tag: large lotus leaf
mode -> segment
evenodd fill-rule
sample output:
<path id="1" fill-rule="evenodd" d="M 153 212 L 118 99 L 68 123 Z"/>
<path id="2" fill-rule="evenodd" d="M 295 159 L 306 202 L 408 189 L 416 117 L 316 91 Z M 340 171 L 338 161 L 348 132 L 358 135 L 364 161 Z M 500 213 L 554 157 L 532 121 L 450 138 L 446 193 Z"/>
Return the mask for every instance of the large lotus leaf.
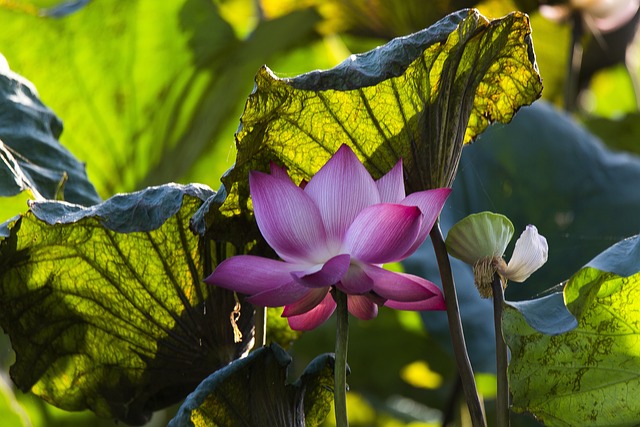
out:
<path id="1" fill-rule="evenodd" d="M 54 113 L 42 103 L 33 85 L 28 81 L 10 70 L 0 54 L 0 197 L 13 196 L 27 189 L 37 198 L 53 199 L 61 197 L 70 202 L 85 205 L 91 205 L 100 201 L 95 189 L 87 178 L 84 165 L 59 143 L 58 139 L 62 131 L 62 123 Z M 18 212 L 0 212 L 0 215 L 10 215 Z"/>
<path id="2" fill-rule="evenodd" d="M 402 157 L 408 192 L 449 185 L 454 176 L 463 142 L 470 142 L 494 120 L 508 122 L 521 106 L 532 102 L 539 96 L 541 87 L 533 53 L 527 16 L 518 12 L 496 21 L 488 21 L 475 10 L 466 10 L 448 16 L 425 30 L 390 42 L 370 52 L 353 56 L 331 70 L 311 72 L 291 79 L 278 79 L 265 66 L 256 75 L 256 87 L 247 102 L 236 137 L 238 150 L 236 164 L 223 179 L 229 195 L 221 210 L 224 217 L 248 217 L 248 171 L 255 169 L 265 170 L 272 160 L 287 167 L 295 180 L 309 179 L 342 144 L 349 144 L 375 177 L 382 176 Z M 222 219 L 215 225 L 220 234 L 230 227 Z"/>
<path id="3" fill-rule="evenodd" d="M 578 425 L 601 426 L 637 426 L 640 403 L 637 397 L 640 392 L 640 265 L 640 235 L 617 243 L 571 277 L 564 289 L 564 297 L 569 309 L 578 321 L 578 327 L 573 331 L 555 336 L 543 335 L 530 328 L 518 311 L 507 307 L 504 313 L 504 331 L 512 356 L 509 368 L 509 379 L 514 411 L 528 411 L 549 426 L 573 426 Z"/>
<path id="4" fill-rule="evenodd" d="M 513 301 L 528 300 L 564 281 L 588 261 L 615 242 L 640 231 L 640 193 L 636 190 L 640 179 L 640 157 L 612 152 L 571 118 L 543 101 L 539 101 L 530 107 L 522 109 L 510 124 L 492 126 L 473 144 L 465 147 L 452 193 L 441 215 L 441 225 L 445 234 L 452 225 L 467 215 L 488 210 L 504 214 L 514 222 L 517 237 L 528 224 L 535 224 L 548 241 L 550 250 L 549 261 L 523 284 L 509 283 L 506 293 L 507 299 Z M 495 371 L 494 331 L 491 322 L 478 322 L 477 319 L 492 319 L 492 305 L 490 301 L 481 299 L 474 285 L 471 267 L 455 259 L 452 261 L 470 355 L 475 369 L 481 372 Z M 405 271 L 422 276 L 439 283 L 439 273 L 431 245 L 427 243 L 415 254 L 404 262 Z M 444 313 L 424 312 L 426 328 L 448 346 L 448 326 Z M 558 316 L 565 319 L 550 328 L 570 328 L 571 318 L 558 309 Z M 507 261 L 512 254 L 513 240 L 505 255 Z"/>
<path id="5" fill-rule="evenodd" d="M 584 121 L 589 130 L 595 134 L 600 138 L 610 147 L 614 149 L 628 151 L 636 154 L 640 154 L 640 144 L 638 144 L 638 135 L 640 135 L 640 113 L 630 113 L 622 117 L 612 119 L 600 117 L 589 117 Z"/>
<path id="6" fill-rule="evenodd" d="M 13 2 L 0 2 L 0 48 L 13 68 L 33 81 L 47 104 L 63 118 L 67 130 L 63 142 L 74 154 L 88 163 L 88 174 L 102 196 L 107 197 L 122 191 L 133 191 L 142 187 L 178 180 L 215 148 L 214 140 L 227 141 L 220 151 L 226 156 L 232 137 L 220 135 L 230 120 L 237 121 L 243 101 L 251 90 L 254 71 L 273 54 L 298 45 L 313 36 L 317 15 L 311 11 L 301 11 L 274 21 L 261 22 L 251 37 L 239 39 L 230 24 L 221 17 L 216 3 L 209 0 L 185 0 L 167 1 L 147 0 L 82 2 L 83 8 L 42 11 L 33 6 L 17 8 Z M 218 171 L 214 165 L 223 163 L 209 156 L 209 180 L 216 180 L 226 167 Z"/>
<path id="7" fill-rule="evenodd" d="M 292 358 L 276 344 L 253 351 L 247 358 L 238 360 L 213 374 L 203 381 L 193 393 L 188 396 L 175 418 L 170 422 L 169 427 L 233 427 L 237 426 L 256 427 L 270 426 L 295 427 L 312 427 L 320 425 L 329 412 L 333 398 L 333 372 L 334 360 L 333 355 L 326 354 L 319 356 L 310 363 L 297 381 L 291 384 L 286 384 L 287 368 Z"/>
<path id="8" fill-rule="evenodd" d="M 131 424 L 143 424 L 152 412 L 182 399 L 211 373 L 245 353 L 252 340 L 252 307 L 243 304 L 237 326 L 245 338 L 236 345 L 230 316 L 236 304 L 234 293 L 205 285 L 201 280 L 225 254 L 222 245 L 209 250 L 208 242 L 189 230 L 190 218 L 212 191 L 203 186 L 169 184 L 135 193 L 119 195 L 90 208 L 54 201 L 33 204 L 30 211 L 3 227 L 11 234 L 0 242 L 0 325 L 11 339 L 17 360 L 10 370 L 13 381 L 24 391 L 29 390 L 51 403 L 66 410 L 90 409 L 100 416 L 117 418 Z"/>

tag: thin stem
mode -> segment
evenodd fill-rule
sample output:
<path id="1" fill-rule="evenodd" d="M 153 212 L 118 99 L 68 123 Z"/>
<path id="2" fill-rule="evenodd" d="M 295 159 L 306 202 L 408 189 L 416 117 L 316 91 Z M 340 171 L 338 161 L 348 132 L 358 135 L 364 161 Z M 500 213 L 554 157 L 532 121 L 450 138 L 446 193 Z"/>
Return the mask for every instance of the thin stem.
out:
<path id="1" fill-rule="evenodd" d="M 473 372 L 466 348 L 464 336 L 459 310 L 456 290 L 450 263 L 444 240 L 440 228 L 438 221 L 432 229 L 430 234 L 437 260 L 442 282 L 449 327 L 457 366 L 462 382 L 463 389 L 471 417 L 473 427 L 486 427 L 484 416 L 477 391 Z"/>
<path id="2" fill-rule="evenodd" d="M 255 318 L 255 328 L 254 326 L 255 334 L 255 341 L 253 349 L 257 349 L 262 347 L 266 345 L 266 334 L 267 314 L 267 310 L 265 307 L 261 307 L 257 306 L 255 309 L 254 320 Z"/>
<path id="3" fill-rule="evenodd" d="M 492 284 L 494 311 L 494 318 L 496 341 L 497 384 L 497 394 L 496 407 L 497 427 L 508 427 L 510 423 L 509 418 L 509 394 L 507 373 L 508 359 L 508 354 L 502 331 L 502 315 L 504 300 L 504 296 L 501 278 L 495 273 Z"/>
<path id="4" fill-rule="evenodd" d="M 336 421 L 336 427 L 348 427 L 348 423 L 346 403 L 346 383 L 347 361 L 348 337 L 348 318 L 347 295 L 335 288 L 333 294 L 337 304 L 336 313 L 337 317 L 336 340 L 335 355 L 334 378 L 334 401 Z"/>
<path id="5" fill-rule="evenodd" d="M 581 15 L 576 10 L 571 17 L 572 28 L 570 49 L 567 67 L 564 98 L 564 109 L 571 112 L 576 110 L 577 104 L 577 97 L 579 93 L 579 75 L 582 67 L 583 49 L 582 38 L 584 34 L 584 28 Z"/>

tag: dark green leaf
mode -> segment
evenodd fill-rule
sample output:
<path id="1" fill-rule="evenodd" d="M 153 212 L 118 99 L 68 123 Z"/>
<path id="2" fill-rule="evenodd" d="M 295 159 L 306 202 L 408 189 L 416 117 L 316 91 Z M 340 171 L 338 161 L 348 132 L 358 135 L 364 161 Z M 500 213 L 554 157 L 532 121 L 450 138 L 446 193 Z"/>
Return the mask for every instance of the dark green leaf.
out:
<path id="1" fill-rule="evenodd" d="M 539 97 L 541 86 L 533 55 L 527 16 L 516 12 L 502 19 L 490 22 L 473 10 L 451 15 L 426 30 L 395 40 L 370 52 L 352 57 L 332 70 L 312 72 L 290 79 L 278 79 L 264 66 L 256 76 L 256 88 L 247 102 L 237 137 L 238 153 L 236 166 L 222 179 L 229 193 L 216 228 L 221 234 L 231 229 L 223 219 L 231 217 L 242 218 L 249 215 L 247 173 L 255 169 L 266 170 L 271 160 L 287 167 L 295 180 L 309 179 L 343 143 L 349 144 L 375 177 L 382 176 L 402 157 L 408 191 L 449 185 L 455 174 L 463 142 L 470 142 L 494 120 L 508 122 L 519 108 Z"/>
<path id="2" fill-rule="evenodd" d="M 54 113 L 41 102 L 35 89 L 31 83 L 2 65 L 0 58 L 0 196 L 12 196 L 24 190 L 30 190 L 36 198 L 56 199 L 62 189 L 63 198 L 70 202 L 85 205 L 90 205 L 101 201 L 94 188 L 87 178 L 84 165 L 59 143 L 58 139 L 62 131 L 62 123 Z"/>
<path id="3" fill-rule="evenodd" d="M 520 312 L 509 307 L 504 312 L 505 336 L 513 354 L 509 369 L 509 380 L 514 410 L 530 412 L 549 426 L 574 426 L 578 425 L 601 426 L 628 426 L 637 425 L 640 402 L 636 397 L 640 391 L 640 357 L 640 265 L 639 261 L 640 235 L 618 243 L 571 277 L 564 290 L 567 306 L 578 321 L 578 327 L 570 332 L 552 337 L 538 333 L 528 326 Z M 611 271 L 620 269 L 621 263 L 626 274 L 619 275 Z"/>
<path id="4" fill-rule="evenodd" d="M 287 368 L 291 361 L 290 356 L 276 344 L 256 350 L 244 359 L 238 360 L 208 377 L 198 387 L 186 400 L 169 426 L 174 427 L 312 427 L 320 425 L 328 414 L 333 396 L 333 371 L 334 359 L 332 355 L 326 354 L 318 357 L 309 364 L 299 379 L 294 384 L 286 384 Z"/>
<path id="5" fill-rule="evenodd" d="M 623 118 L 611 119 L 596 116 L 587 118 L 584 122 L 588 129 L 600 138 L 610 147 L 614 149 L 627 151 L 636 154 L 640 154 L 640 146 L 638 143 L 638 135 L 640 135 L 640 112 L 626 114 Z"/>
<path id="6" fill-rule="evenodd" d="M 514 224 L 517 236 L 529 224 L 534 224 L 549 243 L 549 261 L 524 284 L 510 283 L 506 291 L 507 299 L 513 301 L 533 298 L 549 288 L 564 281 L 591 259 L 615 242 L 640 231 L 640 192 L 636 191 L 640 176 L 640 159 L 634 156 L 612 152 L 570 117 L 544 102 L 538 101 L 532 106 L 521 110 L 510 125 L 493 125 L 474 143 L 464 148 L 459 171 L 453 186 L 453 191 L 441 216 L 443 233 L 466 215 L 488 210 L 505 214 Z M 473 283 L 473 275 L 470 267 L 456 260 L 452 261 L 470 355 L 475 368 L 483 373 L 495 371 L 494 331 L 491 323 L 476 320 L 493 318 L 491 301 L 480 299 Z M 425 244 L 414 256 L 404 261 L 405 271 L 439 282 L 439 274 L 431 244 Z M 448 325 L 444 313 L 424 312 L 423 316 L 428 330 L 439 337 L 444 346 L 449 346 Z M 508 260 L 512 252 L 512 245 L 504 255 Z"/>
<path id="7" fill-rule="evenodd" d="M 17 359 L 10 374 L 17 385 L 66 410 L 90 409 L 100 416 L 117 418 L 131 424 L 143 424 L 152 412 L 180 400 L 208 375 L 246 352 L 252 340 L 252 308 L 243 303 L 238 326 L 245 339 L 236 345 L 230 317 L 236 303 L 233 293 L 205 285 L 201 280 L 225 254 L 222 247 L 211 251 L 206 241 L 189 230 L 190 218 L 212 191 L 202 186 L 181 186 L 173 184 L 112 198 L 99 205 L 87 208 L 60 202 L 37 203 L 22 217 L 8 224 L 11 235 L 0 242 L 0 325 L 11 338 Z"/>

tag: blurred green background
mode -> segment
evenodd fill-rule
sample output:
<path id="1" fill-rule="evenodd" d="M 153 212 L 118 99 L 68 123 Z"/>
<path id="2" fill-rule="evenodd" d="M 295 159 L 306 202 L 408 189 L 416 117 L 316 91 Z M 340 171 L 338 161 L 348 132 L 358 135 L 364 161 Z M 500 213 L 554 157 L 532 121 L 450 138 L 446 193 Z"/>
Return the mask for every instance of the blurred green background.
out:
<path id="1" fill-rule="evenodd" d="M 257 69 L 265 63 L 281 77 L 332 67 L 351 54 L 369 50 L 392 38 L 423 29 L 449 13 L 465 7 L 478 7 L 486 17 L 499 17 L 513 10 L 523 10 L 531 14 L 534 44 L 544 85 L 543 100 L 521 112 L 511 125 L 495 126 L 465 150 L 452 198 L 443 212 L 444 231 L 463 215 L 487 209 L 507 214 L 519 230 L 533 222 L 550 241 L 550 262 L 524 287 L 509 288 L 507 298 L 524 299 L 559 284 L 599 252 L 622 238 L 639 232 L 640 129 L 632 76 L 638 77 L 640 48 L 632 43 L 637 27 L 637 16 L 616 34 L 579 34 L 592 74 L 568 73 L 572 48 L 572 22 L 554 22 L 542 16 L 535 0 L 477 2 L 461 0 L 424 1 L 308 0 L 152 0 L 34 1 L 0 0 L 0 51 L 12 70 L 33 81 L 43 101 L 65 122 L 61 142 L 86 165 L 89 176 L 103 200 L 119 192 L 128 192 L 167 182 L 201 182 L 217 190 L 220 177 L 235 161 L 234 134 Z M 350 354 L 350 421 L 352 426 L 437 426 L 445 416 L 455 425 L 468 425 L 442 315 L 383 310 L 374 322 L 352 322 Z M 495 391 L 490 304 L 477 298 L 468 267 L 454 262 L 469 346 L 479 385 L 490 420 Z M 28 394 L 12 393 L 7 371 L 13 357 L 7 337 L 0 334 L 0 391 L 0 412 L 8 426 L 104 426 L 116 424 L 87 413 L 69 413 L 56 409 Z M 294 379 L 316 354 L 333 351 L 333 324 L 304 335 L 290 347 L 295 362 L 291 374 Z M 438 281 L 429 244 L 400 267 Z M 0 203 L 0 221 L 25 211 L 29 194 L 23 193 Z M 165 425 L 177 408 L 158 412 L 149 425 Z M 614 56 L 612 60 L 593 61 L 594 44 Z M 530 416 L 515 415 L 514 426 L 538 425 Z M 573 108 L 570 115 L 559 111 L 564 105 Z M 566 92 L 575 85 L 583 91 Z"/>

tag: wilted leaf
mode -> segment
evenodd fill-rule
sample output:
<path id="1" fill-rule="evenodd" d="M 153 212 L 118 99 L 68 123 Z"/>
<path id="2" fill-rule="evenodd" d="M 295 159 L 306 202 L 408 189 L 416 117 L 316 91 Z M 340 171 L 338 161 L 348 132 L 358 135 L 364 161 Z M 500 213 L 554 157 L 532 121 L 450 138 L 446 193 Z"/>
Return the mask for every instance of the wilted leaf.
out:
<path id="1" fill-rule="evenodd" d="M 450 15 L 428 29 L 393 41 L 368 53 L 352 57 L 329 71 L 316 71 L 290 79 L 278 79 L 265 66 L 257 75 L 255 89 L 247 102 L 237 137 L 238 154 L 236 166 L 222 179 L 230 195 L 222 208 L 223 215 L 240 217 L 248 215 L 248 172 L 253 169 L 265 170 L 271 160 L 286 166 L 295 180 L 309 179 L 343 143 L 349 144 L 375 177 L 382 176 L 402 157 L 408 190 L 413 191 L 449 185 L 454 176 L 463 142 L 470 142 L 494 120 L 508 122 L 521 106 L 532 102 L 539 96 L 541 85 L 535 66 L 527 17 L 519 12 L 490 22 L 473 10 Z M 219 221 L 220 233 L 229 228 Z"/>
<path id="2" fill-rule="evenodd" d="M 287 368 L 292 358 L 276 344 L 256 350 L 244 359 L 238 360 L 208 377 L 198 387 L 186 400 L 175 418 L 170 422 L 169 427 L 233 427 L 237 426 L 256 427 L 272 426 L 295 427 L 312 427 L 320 425 L 329 412 L 333 395 L 333 371 L 334 359 L 332 355 L 327 354 L 319 356 L 310 363 L 297 381 L 291 384 L 286 384 Z"/>
<path id="3" fill-rule="evenodd" d="M 514 410 L 530 412 L 549 426 L 574 426 L 578 425 L 601 426 L 628 426 L 637 425 L 640 403 L 637 397 L 640 391 L 640 264 L 640 235 L 614 245 L 571 277 L 563 292 L 568 308 L 578 321 L 577 328 L 564 334 L 553 336 L 540 334 L 527 325 L 522 315 L 512 308 L 506 308 L 504 315 L 505 336 L 512 353 L 512 358 L 509 368 L 509 379 Z"/>
<path id="4" fill-rule="evenodd" d="M 238 326 L 244 337 L 241 343 L 235 344 L 230 315 L 236 303 L 232 292 L 204 285 L 202 279 L 225 254 L 221 247 L 212 251 L 205 240 L 189 231 L 189 219 L 212 191 L 204 186 L 180 186 L 172 184 L 112 198 L 99 205 L 88 208 L 61 202 L 35 203 L 30 211 L 8 225 L 11 235 L 0 242 L 0 325 L 10 337 L 16 354 L 16 362 L 11 369 L 12 380 L 24 391 L 30 390 L 50 403 L 67 410 L 91 409 L 100 416 L 117 418 L 131 424 L 143 424 L 152 412 L 182 399 L 208 375 L 246 352 L 252 341 L 252 308 L 243 304 Z"/>
<path id="5" fill-rule="evenodd" d="M 62 123 L 54 113 L 42 103 L 32 83 L 2 66 L 2 58 L 0 54 L 0 196 L 13 196 L 26 189 L 39 198 L 55 199 L 59 196 L 70 202 L 85 205 L 90 205 L 101 201 L 94 188 L 87 178 L 84 165 L 57 141 L 62 131 Z M 19 212 L 3 212 L 2 215 L 11 215 Z"/>

